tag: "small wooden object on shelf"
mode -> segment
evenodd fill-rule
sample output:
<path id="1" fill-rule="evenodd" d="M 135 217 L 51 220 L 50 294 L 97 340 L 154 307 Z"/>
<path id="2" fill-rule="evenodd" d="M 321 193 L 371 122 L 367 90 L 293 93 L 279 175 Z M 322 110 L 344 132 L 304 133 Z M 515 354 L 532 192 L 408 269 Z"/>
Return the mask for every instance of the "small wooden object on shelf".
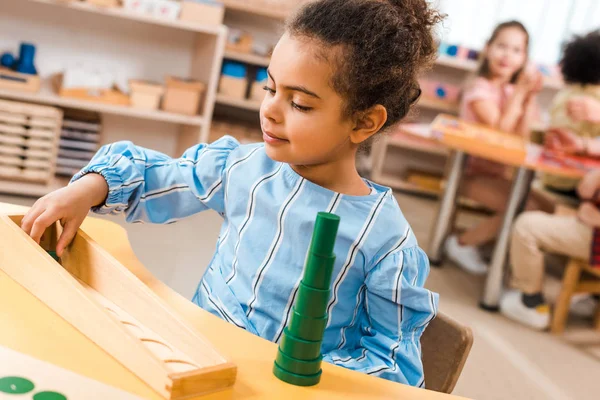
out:
<path id="1" fill-rule="evenodd" d="M 213 25 L 221 25 L 223 22 L 225 12 L 225 8 L 223 4 L 219 2 L 210 0 L 184 0 L 182 3 L 179 19 L 185 21 L 196 22 L 200 24 Z"/>
<path id="2" fill-rule="evenodd" d="M 94 5 L 102 7 L 119 7 L 119 0 L 84 0 L 84 2 Z"/>
<path id="3" fill-rule="evenodd" d="M 169 76 L 166 80 L 166 90 L 162 106 L 165 111 L 189 115 L 197 115 L 199 110 L 206 86 L 203 82 L 188 80 Z"/>
<path id="4" fill-rule="evenodd" d="M 264 88 L 268 81 L 268 74 L 266 68 L 259 68 L 256 74 L 256 78 L 252 84 L 250 94 L 250 99 L 254 101 L 260 101 L 264 100 L 265 92 Z"/>
<path id="5" fill-rule="evenodd" d="M 3 89 L 25 91 L 35 93 L 39 91 L 40 87 L 40 79 L 38 75 L 24 74 L 0 66 L 0 88 Z"/>
<path id="6" fill-rule="evenodd" d="M 226 46 L 226 50 L 229 51 L 243 53 L 251 53 L 253 44 L 253 38 L 251 34 L 238 29 L 230 29 Z"/>
<path id="7" fill-rule="evenodd" d="M 35 105 L 10 101 L 0 100 L 0 180 L 11 180 L 21 182 L 34 182 L 43 185 L 50 185 L 54 177 L 58 147 L 58 142 L 62 121 L 63 114 L 61 110 L 53 107 Z"/>
<path id="8" fill-rule="evenodd" d="M 225 61 L 223 64 L 222 74 L 220 79 L 218 93 L 233 99 L 245 99 L 248 86 L 247 75 L 247 67 L 243 64 L 231 61 Z"/>
<path id="9" fill-rule="evenodd" d="M 156 110 L 159 108 L 161 97 L 164 92 L 164 87 L 160 84 L 146 81 L 136 80 L 130 80 L 129 84 L 131 92 L 130 99 L 132 108 L 133 107 L 151 110 Z"/>
<path id="10" fill-rule="evenodd" d="M 39 246 L 19 227 L 23 216 L 0 216 L 0 235 L 5 245 L 0 253 L 0 268 L 8 278 L 18 283 L 56 313 L 56 318 L 62 318 L 135 375 L 163 399 L 185 399 L 228 388 L 235 382 L 237 368 L 213 347 L 206 339 L 191 328 L 164 304 L 162 300 L 131 272 L 83 232 L 79 231 L 58 262 L 49 253 L 56 251 L 56 243 L 62 229 L 57 222 L 45 231 Z"/>
<path id="11" fill-rule="evenodd" d="M 64 88 L 62 84 L 62 74 L 57 74 L 52 79 L 53 86 L 59 96 L 67 98 L 72 98 L 87 101 L 113 105 L 129 106 L 130 102 L 129 96 L 116 89 L 105 89 L 83 88 Z"/>

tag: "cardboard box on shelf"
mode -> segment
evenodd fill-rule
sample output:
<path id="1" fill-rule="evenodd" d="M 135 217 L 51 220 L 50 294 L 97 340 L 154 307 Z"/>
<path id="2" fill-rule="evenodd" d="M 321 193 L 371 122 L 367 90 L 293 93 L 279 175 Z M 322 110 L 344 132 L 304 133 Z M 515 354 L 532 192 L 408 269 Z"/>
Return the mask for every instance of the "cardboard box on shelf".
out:
<path id="1" fill-rule="evenodd" d="M 166 80 L 166 89 L 162 106 L 163 110 L 188 115 L 197 115 L 201 105 L 201 101 L 205 92 L 206 86 L 203 82 L 168 76 Z"/>
<path id="2" fill-rule="evenodd" d="M 243 31 L 239 29 L 230 29 L 226 45 L 226 49 L 230 51 L 242 53 L 251 53 L 253 48 L 253 38 L 251 34 L 247 32 Z"/>
<path id="3" fill-rule="evenodd" d="M 250 95 L 250 99 L 256 101 L 262 101 L 265 95 L 265 91 L 264 88 L 268 81 L 268 74 L 266 68 L 261 68 L 257 71 L 255 80 L 252 84 Z"/>
<path id="4" fill-rule="evenodd" d="M 17 90 L 36 93 L 40 88 L 40 79 L 38 75 L 24 74 L 6 68 L 0 67 L 0 89 Z"/>
<path id="5" fill-rule="evenodd" d="M 165 90 L 162 85 L 157 83 L 139 80 L 130 80 L 129 84 L 131 92 L 130 98 L 131 100 L 131 106 L 133 107 L 151 110 L 155 110 L 159 108 L 161 97 Z"/>
<path id="6" fill-rule="evenodd" d="M 247 66 L 241 63 L 232 61 L 225 61 L 223 64 L 222 72 L 219 84 L 218 92 L 229 97 L 237 99 L 244 99 L 246 96 L 246 92 L 248 87 L 247 74 Z"/>
<path id="7" fill-rule="evenodd" d="M 195 22 L 208 25 L 219 25 L 223 23 L 225 8 L 223 4 L 219 2 L 210 0 L 184 0 L 181 5 L 180 20 Z"/>
<path id="8" fill-rule="evenodd" d="M 105 7 L 118 7 L 119 5 L 119 0 L 84 0 L 84 2 L 98 6 Z"/>

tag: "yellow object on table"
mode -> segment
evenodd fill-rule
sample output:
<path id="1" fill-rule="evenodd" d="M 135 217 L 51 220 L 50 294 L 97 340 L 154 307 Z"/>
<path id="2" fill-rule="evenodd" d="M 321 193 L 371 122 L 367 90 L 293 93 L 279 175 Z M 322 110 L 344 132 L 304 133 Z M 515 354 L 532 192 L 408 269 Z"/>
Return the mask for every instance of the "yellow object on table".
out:
<path id="1" fill-rule="evenodd" d="M 179 316 L 211 342 L 215 348 L 227 356 L 238 368 L 237 381 L 231 389 L 199 397 L 203 400 L 258 399 L 325 399 L 329 400 L 408 399 L 415 400 L 428 399 L 459 399 L 457 397 L 399 384 L 325 363 L 323 365 L 323 378 L 319 385 L 312 387 L 300 387 L 287 384 L 272 376 L 272 367 L 277 349 L 277 345 L 238 328 L 201 309 L 172 290 L 149 273 L 139 261 L 128 244 L 126 231 L 114 223 L 94 218 L 86 218 L 81 229 L 139 278 Z M 134 394 L 146 399 L 161 399 L 158 395 L 128 370 L 65 321 L 59 318 L 41 302 L 0 271 L 0 325 L 11 329 L 0 329 L 0 345 L 12 349 Z M 27 208 L 0 202 L 0 215 L 25 213 Z"/>

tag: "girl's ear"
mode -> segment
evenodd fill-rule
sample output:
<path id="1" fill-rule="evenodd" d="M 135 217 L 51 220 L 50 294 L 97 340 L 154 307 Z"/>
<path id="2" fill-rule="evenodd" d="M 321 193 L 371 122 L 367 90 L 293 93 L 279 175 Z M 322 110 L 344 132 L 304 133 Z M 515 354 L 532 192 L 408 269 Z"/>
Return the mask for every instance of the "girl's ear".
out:
<path id="1" fill-rule="evenodd" d="M 353 116 L 354 120 L 354 127 L 350 135 L 351 142 L 355 144 L 360 144 L 375 134 L 380 130 L 387 120 L 387 111 L 385 107 L 378 104 L 363 112 L 357 113 Z"/>

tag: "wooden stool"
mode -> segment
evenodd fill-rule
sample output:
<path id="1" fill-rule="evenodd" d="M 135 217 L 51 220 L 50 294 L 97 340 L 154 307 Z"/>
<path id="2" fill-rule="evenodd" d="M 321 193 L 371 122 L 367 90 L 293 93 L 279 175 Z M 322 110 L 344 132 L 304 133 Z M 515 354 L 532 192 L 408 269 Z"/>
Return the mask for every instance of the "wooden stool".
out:
<path id="1" fill-rule="evenodd" d="M 593 268 L 585 262 L 579 260 L 571 259 L 566 268 L 562 282 L 562 288 L 554 309 L 551 330 L 552 334 L 560 334 L 564 331 L 570 306 L 572 296 L 577 293 L 600 294 L 600 268 Z M 596 310 L 594 321 L 595 329 L 600 330 L 600 302 Z"/>

